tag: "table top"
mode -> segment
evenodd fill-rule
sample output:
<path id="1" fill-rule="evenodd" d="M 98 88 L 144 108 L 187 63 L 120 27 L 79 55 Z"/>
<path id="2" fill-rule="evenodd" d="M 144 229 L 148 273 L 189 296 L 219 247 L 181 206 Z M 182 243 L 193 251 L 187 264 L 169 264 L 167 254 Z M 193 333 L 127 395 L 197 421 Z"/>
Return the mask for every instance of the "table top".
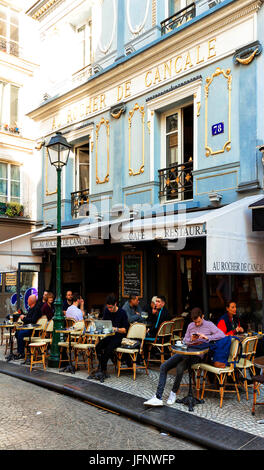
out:
<path id="1" fill-rule="evenodd" d="M 43 329 L 41 325 L 37 324 L 32 324 L 24 325 L 16 324 L 16 329 L 23 330 L 29 330 L 34 329 L 38 330 Z"/>
<path id="2" fill-rule="evenodd" d="M 183 348 L 178 346 L 173 346 L 171 350 L 173 353 L 182 355 L 191 356 L 199 356 L 203 355 L 209 351 L 209 347 L 204 348 L 206 349 L 199 350 L 195 350 L 187 348 Z"/>
<path id="3" fill-rule="evenodd" d="M 264 356 L 259 357 L 255 358 L 253 362 L 254 362 L 254 365 L 258 367 L 259 366 L 260 368 L 264 368 Z"/>
<path id="4" fill-rule="evenodd" d="M 103 337 L 112 336 L 116 334 L 114 332 L 108 333 L 94 333 L 86 332 L 85 335 L 92 337 L 105 338 Z"/>
<path id="5" fill-rule="evenodd" d="M 11 324 L 0 324 L 0 328 L 9 328 L 14 327 L 17 325 L 13 323 Z"/>

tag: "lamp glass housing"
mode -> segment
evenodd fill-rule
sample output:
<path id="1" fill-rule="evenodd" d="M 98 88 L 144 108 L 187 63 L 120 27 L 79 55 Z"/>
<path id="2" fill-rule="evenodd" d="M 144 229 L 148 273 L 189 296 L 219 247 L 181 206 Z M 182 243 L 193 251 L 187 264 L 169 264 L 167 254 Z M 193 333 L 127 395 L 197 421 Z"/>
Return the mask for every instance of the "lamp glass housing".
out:
<path id="1" fill-rule="evenodd" d="M 71 146 L 67 141 L 62 135 L 60 132 L 56 132 L 56 135 L 51 138 L 49 143 L 47 145 L 48 154 L 51 165 L 55 166 L 57 168 L 61 168 L 67 164 L 71 147 Z"/>

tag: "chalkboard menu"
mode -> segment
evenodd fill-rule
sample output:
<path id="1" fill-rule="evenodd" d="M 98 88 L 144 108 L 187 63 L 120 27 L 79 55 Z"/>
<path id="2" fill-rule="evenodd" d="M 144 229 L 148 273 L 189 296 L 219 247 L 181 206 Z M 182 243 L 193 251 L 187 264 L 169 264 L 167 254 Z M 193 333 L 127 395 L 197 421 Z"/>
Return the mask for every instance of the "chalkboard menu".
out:
<path id="1" fill-rule="evenodd" d="M 142 298 L 143 296 L 143 290 L 142 267 L 142 252 L 132 252 L 134 253 L 128 252 L 130 253 L 122 253 L 122 298 L 128 298 L 130 294 L 134 294 Z"/>

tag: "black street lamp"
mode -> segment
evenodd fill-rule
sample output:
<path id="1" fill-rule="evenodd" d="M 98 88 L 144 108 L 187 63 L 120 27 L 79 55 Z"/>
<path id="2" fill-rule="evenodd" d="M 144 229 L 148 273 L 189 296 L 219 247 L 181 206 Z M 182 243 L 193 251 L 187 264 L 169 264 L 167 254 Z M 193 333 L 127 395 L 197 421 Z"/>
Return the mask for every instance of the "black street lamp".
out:
<path id="1" fill-rule="evenodd" d="M 70 151 L 72 147 L 63 136 L 60 132 L 56 132 L 56 135 L 52 137 L 47 145 L 48 154 L 51 165 L 55 166 L 57 173 L 57 239 L 56 262 L 56 298 L 54 303 L 55 307 L 53 334 L 51 349 L 51 353 L 48 362 L 49 367 L 58 367 L 59 363 L 59 350 L 58 343 L 61 335 L 55 331 L 64 327 L 64 316 L 62 310 L 61 283 L 61 205 L 61 173 L 63 166 L 66 166 L 68 161 Z"/>

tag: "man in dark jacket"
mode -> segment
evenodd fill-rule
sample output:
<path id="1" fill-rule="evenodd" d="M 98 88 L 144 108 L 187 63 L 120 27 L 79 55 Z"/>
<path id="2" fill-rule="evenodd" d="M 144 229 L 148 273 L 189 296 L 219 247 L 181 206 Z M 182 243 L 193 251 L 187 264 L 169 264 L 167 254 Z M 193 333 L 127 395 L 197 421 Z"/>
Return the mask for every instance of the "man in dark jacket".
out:
<path id="1" fill-rule="evenodd" d="M 126 337 L 129 325 L 126 312 L 122 308 L 118 307 L 117 303 L 117 299 L 113 293 L 107 297 L 106 302 L 106 308 L 103 316 L 103 320 L 111 320 L 112 322 L 114 335 L 106 337 L 99 342 L 96 347 L 96 351 L 99 361 L 100 365 L 99 367 L 104 379 L 107 378 L 107 364 L 108 360 L 112 357 L 115 349 L 121 345 L 122 338 Z"/>
<path id="2" fill-rule="evenodd" d="M 35 324 L 42 315 L 41 312 L 40 306 L 37 302 L 37 298 L 35 295 L 31 295 L 30 297 L 29 295 L 28 301 L 29 309 L 27 315 L 20 315 L 19 319 L 23 321 L 24 325 L 33 324 Z M 24 337 L 29 336 L 29 331 L 27 330 L 21 330 L 16 332 L 17 343 L 18 347 L 18 355 L 14 358 L 17 359 L 22 359 L 25 357 L 24 348 Z"/>
<path id="3" fill-rule="evenodd" d="M 169 320 L 169 313 L 166 307 L 165 306 L 166 302 L 166 298 L 163 296 L 157 296 L 156 302 L 155 309 L 153 309 L 153 315 L 151 316 L 152 320 L 152 324 L 148 330 L 146 336 L 146 340 L 154 340 L 159 329 L 162 323 Z"/>

